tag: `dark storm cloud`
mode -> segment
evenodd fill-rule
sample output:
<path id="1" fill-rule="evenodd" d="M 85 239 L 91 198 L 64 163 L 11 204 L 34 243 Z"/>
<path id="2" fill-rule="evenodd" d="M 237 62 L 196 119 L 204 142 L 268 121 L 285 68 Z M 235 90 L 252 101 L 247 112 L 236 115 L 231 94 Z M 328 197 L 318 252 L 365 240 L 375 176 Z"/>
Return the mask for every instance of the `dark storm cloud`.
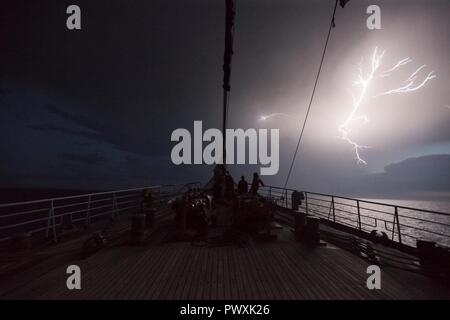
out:
<path id="1" fill-rule="evenodd" d="M 69 32 L 65 27 L 67 1 L 38 1 L 31 4 L 27 1 L 16 1 L 9 4 L 11 10 L 2 11 L 2 16 L 8 14 L 8 28 L 2 29 L 0 33 L 13 32 L 16 37 L 4 37 L 10 40 L 2 53 L 3 61 L 8 61 L 3 70 L 9 81 L 39 88 L 49 96 L 57 95 L 70 102 L 71 108 L 63 102 L 48 110 L 81 126 L 97 132 L 105 142 L 115 145 L 118 149 L 147 155 L 168 155 L 170 148 L 170 134 L 174 128 L 190 126 L 194 118 L 220 123 L 220 93 L 223 23 L 222 1 L 188 1 L 77 1 L 82 10 L 83 28 L 80 32 Z"/>
<path id="2" fill-rule="evenodd" d="M 440 176 L 440 181 L 445 181 L 447 186 L 450 186 L 450 155 L 433 155 L 407 159 L 399 163 L 391 164 L 385 167 L 385 171 L 388 176 L 394 177 L 398 177 L 402 176 L 406 177 L 411 174 L 416 180 L 418 176 L 422 179 L 433 179 Z"/>
<path id="3" fill-rule="evenodd" d="M 92 120 L 90 120 L 86 117 L 78 114 L 73 114 L 59 108 L 54 105 L 50 104 L 45 104 L 43 108 L 47 110 L 51 113 L 59 116 L 64 119 L 66 119 L 74 123 L 84 127 L 88 127 L 92 126 Z"/>
<path id="4" fill-rule="evenodd" d="M 105 160 L 105 158 L 97 153 L 84 154 L 74 153 L 65 153 L 61 155 L 62 159 L 72 162 L 84 164 L 89 165 L 98 165 L 102 164 Z"/>
<path id="5" fill-rule="evenodd" d="M 29 128 L 45 132 L 67 134 L 94 140 L 102 143 L 106 142 L 103 135 L 102 135 L 95 133 L 88 132 L 80 130 L 71 129 L 67 127 L 59 126 L 57 125 L 48 124 L 44 125 L 30 125 L 28 126 Z"/>
<path id="6" fill-rule="evenodd" d="M 403 161 L 387 165 L 384 172 L 365 176 L 361 180 L 358 191 L 362 194 L 366 194 L 379 197 L 385 197 L 393 194 L 400 195 L 405 195 L 412 194 L 417 195 L 421 193 L 446 193 L 450 192 L 450 155 L 431 155 L 422 157 L 410 158 Z"/>
<path id="7" fill-rule="evenodd" d="M 125 132 L 121 126 L 117 127 L 113 124 L 104 124 L 97 121 L 86 116 L 79 115 L 72 112 L 66 111 L 52 104 L 45 104 L 42 111 L 48 111 L 50 115 L 56 115 L 60 120 L 53 123 L 35 124 L 29 124 L 28 127 L 37 130 L 45 132 L 72 135 L 76 137 L 88 139 L 96 143 L 109 144 L 119 150 L 136 153 L 142 155 L 155 155 L 159 153 L 165 153 L 167 148 L 166 143 L 161 142 L 162 148 L 158 148 L 153 145 L 150 139 L 144 135 L 133 131 L 129 132 Z M 65 122 L 65 125 L 55 124 Z"/>

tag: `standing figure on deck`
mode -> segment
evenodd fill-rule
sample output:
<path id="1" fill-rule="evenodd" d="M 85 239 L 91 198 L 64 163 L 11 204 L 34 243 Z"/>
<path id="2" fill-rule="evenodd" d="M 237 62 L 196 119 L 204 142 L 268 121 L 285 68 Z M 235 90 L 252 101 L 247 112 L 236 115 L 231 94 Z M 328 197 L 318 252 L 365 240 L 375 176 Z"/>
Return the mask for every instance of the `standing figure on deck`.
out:
<path id="1" fill-rule="evenodd" d="M 251 186 L 250 192 L 252 195 L 256 195 L 258 191 L 259 187 L 259 185 L 264 186 L 265 186 L 263 182 L 260 178 L 258 174 L 258 173 L 255 172 L 253 175 L 253 180 Z"/>
<path id="2" fill-rule="evenodd" d="M 241 176 L 241 179 L 238 184 L 238 194 L 240 195 L 244 195 L 248 193 L 248 185 L 247 181 L 246 181 L 244 176 Z"/>

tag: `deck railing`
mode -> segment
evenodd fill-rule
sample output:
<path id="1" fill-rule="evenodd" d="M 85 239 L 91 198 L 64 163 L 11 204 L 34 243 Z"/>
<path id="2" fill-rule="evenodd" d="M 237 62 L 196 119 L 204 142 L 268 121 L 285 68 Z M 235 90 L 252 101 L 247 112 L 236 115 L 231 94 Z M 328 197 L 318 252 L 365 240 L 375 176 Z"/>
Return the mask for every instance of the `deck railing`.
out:
<path id="1" fill-rule="evenodd" d="M 138 210 L 141 204 L 143 190 L 148 189 L 153 191 L 155 203 L 166 204 L 167 200 L 191 188 L 202 187 L 199 183 L 194 182 L 181 186 L 169 185 L 103 192 L 23 202 L 0 204 L 0 244 L 10 239 L 15 234 L 23 232 L 30 232 L 35 237 L 42 237 L 56 240 L 60 228 L 65 224 L 82 224 L 87 226 L 98 220 L 132 214 Z M 385 232 L 391 240 L 406 245 L 414 247 L 417 240 L 429 240 L 445 246 L 450 246 L 450 214 L 446 213 L 372 201 L 312 192 L 304 192 L 305 197 L 299 210 L 319 217 L 323 219 L 369 233 L 374 230 Z M 292 194 L 294 190 L 271 186 L 261 188 L 259 192 L 262 196 L 272 199 L 281 207 L 292 209 Z M 279 214 L 280 218 L 292 223 L 294 216 L 292 211 Z"/>
<path id="2" fill-rule="evenodd" d="M 415 248 L 416 240 L 424 240 L 433 241 L 440 245 L 450 247 L 450 213 L 440 212 L 372 201 L 312 192 L 304 192 L 305 197 L 299 210 L 306 213 L 311 214 L 323 219 L 369 233 L 374 230 L 384 232 L 392 241 Z M 261 187 L 259 192 L 262 196 L 270 198 L 280 206 L 292 209 L 292 194 L 294 190 L 271 186 Z M 284 214 L 283 218 L 292 222 L 293 214 Z"/>
<path id="3" fill-rule="evenodd" d="M 58 230 L 65 224 L 81 224 L 87 226 L 96 221 L 109 218 L 113 219 L 125 215 L 135 213 L 140 207 L 143 197 L 143 190 L 151 190 L 153 194 L 153 199 L 156 206 L 165 204 L 169 198 L 178 194 L 183 190 L 185 186 L 165 185 L 122 190 L 102 192 L 38 200 L 12 203 L 0 204 L 0 244 L 6 242 L 15 234 L 23 232 L 27 232 L 31 233 L 33 237 L 43 237 L 56 240 L 58 235 Z"/>

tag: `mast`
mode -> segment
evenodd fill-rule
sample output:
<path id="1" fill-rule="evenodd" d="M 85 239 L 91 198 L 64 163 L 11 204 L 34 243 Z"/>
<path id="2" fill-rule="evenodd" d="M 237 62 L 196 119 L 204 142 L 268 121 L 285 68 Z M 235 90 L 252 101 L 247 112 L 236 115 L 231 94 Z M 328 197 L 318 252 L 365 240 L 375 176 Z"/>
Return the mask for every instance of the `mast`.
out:
<path id="1" fill-rule="evenodd" d="M 225 30 L 225 44 L 224 57 L 223 70 L 224 74 L 223 83 L 223 121 L 222 125 L 223 147 L 223 163 L 225 169 L 226 163 L 226 136 L 227 118 L 227 114 L 229 94 L 231 88 L 230 86 L 231 66 L 233 51 L 234 19 L 235 21 L 235 0 L 225 0 L 226 7 Z"/>

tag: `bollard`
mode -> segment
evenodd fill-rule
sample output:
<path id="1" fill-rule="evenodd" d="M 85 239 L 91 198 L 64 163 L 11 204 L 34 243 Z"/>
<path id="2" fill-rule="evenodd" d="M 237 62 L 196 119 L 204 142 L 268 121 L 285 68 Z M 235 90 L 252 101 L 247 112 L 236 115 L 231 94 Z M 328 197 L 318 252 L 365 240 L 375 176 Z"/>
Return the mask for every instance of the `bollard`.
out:
<path id="1" fill-rule="evenodd" d="M 145 234 L 146 220 L 146 215 L 144 214 L 137 214 L 132 217 L 132 224 L 131 233 L 132 243 L 137 244 L 142 243 L 144 239 Z"/>
<path id="2" fill-rule="evenodd" d="M 431 262 L 437 258 L 436 255 L 436 243 L 432 241 L 422 240 L 417 240 L 416 243 L 417 250 L 418 252 L 418 256 L 420 260 L 420 265 L 423 270 L 428 271 L 429 271 L 431 266 L 430 267 Z"/>
<path id="3" fill-rule="evenodd" d="M 431 276 L 441 278 L 448 278 L 448 271 L 450 264 L 450 250 L 445 247 L 437 246 L 435 242 L 431 241 L 423 240 L 417 240 L 416 244 L 418 256 L 420 260 L 420 264 L 421 270 Z"/>
<path id="4" fill-rule="evenodd" d="M 30 232 L 22 232 L 20 233 L 14 234 L 11 238 L 11 250 L 12 252 L 25 253 L 30 251 L 32 247 L 31 240 L 32 236 Z"/>
<path id="5" fill-rule="evenodd" d="M 305 239 L 309 244 L 313 244 L 315 245 L 319 243 L 320 241 L 319 223 L 320 219 L 316 217 L 308 216 L 307 215 L 306 220 Z"/>
<path id="6" fill-rule="evenodd" d="M 306 213 L 302 212 L 298 212 L 296 213 L 295 214 L 295 233 L 297 240 L 301 241 L 303 239 L 306 225 Z"/>

